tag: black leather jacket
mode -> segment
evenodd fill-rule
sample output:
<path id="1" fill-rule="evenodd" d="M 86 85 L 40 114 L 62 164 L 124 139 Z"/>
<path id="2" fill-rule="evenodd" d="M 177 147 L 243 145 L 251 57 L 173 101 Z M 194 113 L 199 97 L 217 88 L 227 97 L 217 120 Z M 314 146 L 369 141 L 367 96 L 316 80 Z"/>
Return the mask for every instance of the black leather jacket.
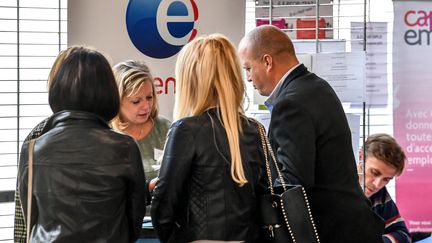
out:
<path id="1" fill-rule="evenodd" d="M 231 176 L 229 148 L 226 133 L 218 117 L 217 109 L 212 109 L 198 116 L 186 118 L 175 122 L 169 131 L 158 182 L 153 195 L 151 212 L 153 224 L 161 242 L 172 242 L 179 243 L 197 240 L 212 240 L 257 242 L 259 235 L 259 211 L 257 207 L 257 196 L 263 192 L 266 185 L 265 180 L 265 164 L 259 132 L 257 124 L 244 118 L 242 120 L 243 133 L 240 137 L 240 143 L 243 166 L 248 183 L 241 188 L 234 182 Z"/>
<path id="2" fill-rule="evenodd" d="M 145 197 L 146 193 L 145 180 L 140 154 L 136 143 L 131 137 L 112 131 L 103 119 L 91 113 L 76 111 L 63 111 L 53 115 L 47 123 L 44 134 L 36 140 L 34 151 L 32 217 L 31 223 L 32 227 L 31 242 L 116 242 L 134 242 L 139 235 L 145 210 Z M 25 215 L 27 214 L 28 143 L 23 144 L 18 175 L 20 194 Z"/>

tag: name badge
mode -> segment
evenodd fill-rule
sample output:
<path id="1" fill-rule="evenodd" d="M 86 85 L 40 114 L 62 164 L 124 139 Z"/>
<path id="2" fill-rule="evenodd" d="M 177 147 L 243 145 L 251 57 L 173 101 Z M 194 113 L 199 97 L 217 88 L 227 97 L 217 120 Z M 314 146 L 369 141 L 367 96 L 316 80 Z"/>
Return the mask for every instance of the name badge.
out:
<path id="1" fill-rule="evenodd" d="M 154 160 L 155 160 L 159 163 L 161 162 L 163 154 L 163 150 L 158 149 L 154 148 Z"/>

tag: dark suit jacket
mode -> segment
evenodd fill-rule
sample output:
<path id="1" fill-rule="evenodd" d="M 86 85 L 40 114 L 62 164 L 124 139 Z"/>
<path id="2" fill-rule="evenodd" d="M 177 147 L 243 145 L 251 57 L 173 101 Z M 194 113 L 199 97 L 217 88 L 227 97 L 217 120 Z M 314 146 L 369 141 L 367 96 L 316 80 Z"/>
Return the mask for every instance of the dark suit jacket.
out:
<path id="1" fill-rule="evenodd" d="M 367 243 L 382 242 L 381 237 L 384 227 L 383 221 L 371 210 L 369 202 L 363 193 L 359 184 L 354 157 L 352 149 L 351 134 L 343 108 L 340 101 L 331 87 L 326 81 L 309 72 L 304 65 L 300 65 L 291 72 L 283 83 L 274 100 L 269 131 L 269 138 L 281 167 L 286 181 L 290 184 L 300 184 L 304 186 L 308 194 L 318 232 L 323 243 Z"/>

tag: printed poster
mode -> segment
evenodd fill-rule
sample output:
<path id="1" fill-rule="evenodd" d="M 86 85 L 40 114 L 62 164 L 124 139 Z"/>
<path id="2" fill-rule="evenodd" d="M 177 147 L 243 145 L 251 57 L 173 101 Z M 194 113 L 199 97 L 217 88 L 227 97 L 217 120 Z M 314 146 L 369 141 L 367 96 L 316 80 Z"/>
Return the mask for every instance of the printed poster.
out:
<path id="1" fill-rule="evenodd" d="M 432 126 L 432 47 L 431 43 L 432 39 L 432 1 L 394 1 L 393 63 L 394 135 L 405 151 L 408 159 L 405 171 L 396 181 L 396 197 L 398 208 L 410 231 L 432 231 Z"/>

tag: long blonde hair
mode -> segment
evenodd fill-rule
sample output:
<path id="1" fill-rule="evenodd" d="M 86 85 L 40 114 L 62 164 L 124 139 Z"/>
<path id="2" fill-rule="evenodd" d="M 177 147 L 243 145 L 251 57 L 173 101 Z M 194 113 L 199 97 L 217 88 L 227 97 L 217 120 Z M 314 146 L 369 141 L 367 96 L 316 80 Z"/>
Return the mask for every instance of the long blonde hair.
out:
<path id="1" fill-rule="evenodd" d="M 211 34 L 213 35 L 200 37 L 185 45 L 179 54 L 176 65 L 176 93 L 174 111 L 174 118 L 178 119 L 189 116 L 195 116 L 200 114 L 213 107 L 218 107 L 227 136 L 230 150 L 231 160 L 231 175 L 234 181 L 242 187 L 247 181 L 244 172 L 241 158 L 239 140 L 239 135 L 242 131 L 240 116 L 243 112 L 242 106 L 245 93 L 245 86 L 242 78 L 240 64 L 235 48 L 231 42 L 224 36 L 220 34 Z"/>
<path id="2" fill-rule="evenodd" d="M 152 108 L 150 112 L 149 119 L 155 119 L 158 115 L 158 102 L 152 75 L 148 66 L 144 62 L 132 60 L 126 60 L 128 61 L 121 62 L 115 65 L 113 69 L 114 74 L 118 88 L 120 97 L 120 101 L 122 102 L 124 97 L 129 96 L 133 96 L 138 92 L 145 82 L 150 82 L 152 86 L 153 104 Z M 129 123 L 121 120 L 121 116 L 120 112 L 111 122 L 113 128 L 120 131 L 124 131 L 129 125 Z"/>

